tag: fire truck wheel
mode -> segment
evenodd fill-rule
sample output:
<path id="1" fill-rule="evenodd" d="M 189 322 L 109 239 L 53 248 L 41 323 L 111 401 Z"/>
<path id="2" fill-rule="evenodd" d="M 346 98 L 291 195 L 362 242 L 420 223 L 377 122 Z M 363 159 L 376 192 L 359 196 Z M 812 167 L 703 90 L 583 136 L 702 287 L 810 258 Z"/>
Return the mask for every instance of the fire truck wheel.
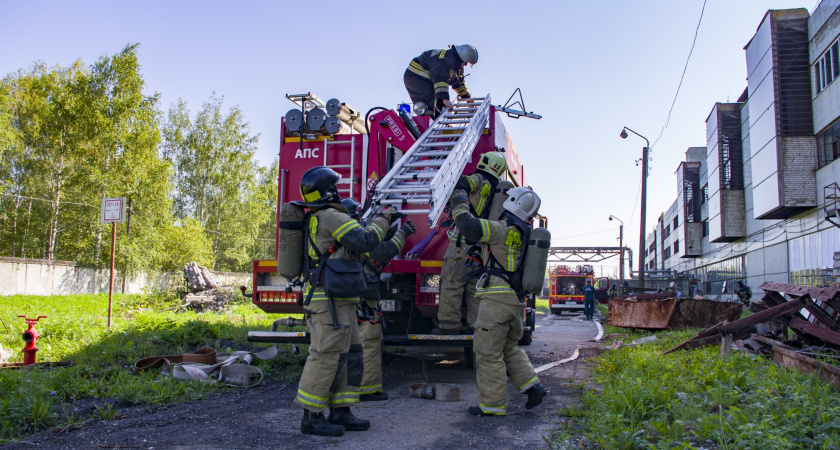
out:
<path id="1" fill-rule="evenodd" d="M 523 335 L 519 342 L 520 347 L 521 346 L 527 346 L 531 344 L 533 339 L 532 336 L 532 331 L 528 330 L 528 331 L 523 332 Z"/>

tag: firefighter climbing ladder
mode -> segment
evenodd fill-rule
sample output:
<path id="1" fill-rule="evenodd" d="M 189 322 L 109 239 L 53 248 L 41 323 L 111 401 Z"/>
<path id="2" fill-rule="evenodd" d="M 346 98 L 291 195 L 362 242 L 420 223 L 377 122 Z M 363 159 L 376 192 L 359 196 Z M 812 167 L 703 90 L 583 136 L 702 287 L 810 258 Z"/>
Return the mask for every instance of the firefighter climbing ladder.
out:
<path id="1" fill-rule="evenodd" d="M 434 226 L 440 216 L 457 181 L 467 163 L 472 158 L 472 153 L 488 121 L 491 101 L 488 93 L 487 97 L 462 99 L 453 105 L 452 110 L 445 110 L 418 139 L 405 154 L 381 180 L 376 187 L 373 195 L 372 206 L 365 215 L 365 219 L 374 213 L 389 206 L 394 206 L 404 214 L 411 215 L 426 214 L 429 226 Z"/>

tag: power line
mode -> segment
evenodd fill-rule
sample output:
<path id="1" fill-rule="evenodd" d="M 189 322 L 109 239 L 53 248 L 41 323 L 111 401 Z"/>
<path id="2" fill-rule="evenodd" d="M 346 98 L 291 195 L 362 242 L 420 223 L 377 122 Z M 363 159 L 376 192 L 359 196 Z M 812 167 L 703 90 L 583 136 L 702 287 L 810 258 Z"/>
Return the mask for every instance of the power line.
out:
<path id="1" fill-rule="evenodd" d="M 659 135 L 651 146 L 652 149 L 663 135 L 665 130 L 669 124 L 671 115 L 680 91 L 688 65 L 694 49 L 702 20 L 707 0 L 704 0 L 699 19 L 696 28 L 694 37 L 691 48 L 689 52 L 679 84 L 666 119 L 666 121 L 661 130 Z"/>
<path id="2" fill-rule="evenodd" d="M 7 197 L 20 198 L 41 201 L 53 204 L 57 202 L 54 200 L 41 198 L 31 197 L 15 194 L 0 193 L 0 195 Z M 93 208 L 99 208 L 99 206 L 90 205 L 88 204 L 80 203 L 65 201 L 59 201 L 60 204 L 67 204 L 85 206 Z"/>

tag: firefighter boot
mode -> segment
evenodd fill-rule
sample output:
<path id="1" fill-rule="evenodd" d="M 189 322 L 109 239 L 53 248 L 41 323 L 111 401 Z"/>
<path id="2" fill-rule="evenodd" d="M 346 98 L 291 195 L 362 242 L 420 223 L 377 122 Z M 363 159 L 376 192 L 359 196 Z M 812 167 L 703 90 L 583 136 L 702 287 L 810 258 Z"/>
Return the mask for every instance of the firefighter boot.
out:
<path id="1" fill-rule="evenodd" d="M 527 411 L 539 405 L 547 394 L 546 390 L 542 386 L 541 384 L 536 384 L 526 392 L 527 394 L 527 401 L 525 407 Z"/>
<path id="2" fill-rule="evenodd" d="M 343 428 L 349 431 L 362 431 L 370 429 L 370 421 L 356 418 L 350 410 L 350 407 L 336 407 L 334 408 L 330 408 L 330 413 L 329 422 L 338 425 L 343 426 Z"/>
<path id="3" fill-rule="evenodd" d="M 384 392 L 377 392 L 379 393 L 361 394 L 359 398 L 360 402 L 381 401 L 388 400 L 388 394 Z"/>
<path id="4" fill-rule="evenodd" d="M 344 434 L 345 429 L 340 425 L 336 425 L 329 422 L 322 412 L 318 413 L 304 409 L 304 415 L 301 424 L 301 433 L 306 435 L 309 434 L 313 434 L 323 436 L 340 436 Z"/>

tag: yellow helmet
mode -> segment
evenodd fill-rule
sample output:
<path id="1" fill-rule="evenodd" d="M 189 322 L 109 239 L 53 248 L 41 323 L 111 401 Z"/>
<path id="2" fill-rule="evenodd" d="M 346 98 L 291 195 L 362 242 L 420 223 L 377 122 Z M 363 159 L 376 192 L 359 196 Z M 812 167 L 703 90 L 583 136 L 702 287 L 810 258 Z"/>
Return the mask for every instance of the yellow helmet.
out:
<path id="1" fill-rule="evenodd" d="M 481 155 L 477 168 L 477 169 L 495 177 L 497 179 L 501 179 L 507 167 L 505 153 L 496 151 L 494 152 L 488 152 Z"/>

